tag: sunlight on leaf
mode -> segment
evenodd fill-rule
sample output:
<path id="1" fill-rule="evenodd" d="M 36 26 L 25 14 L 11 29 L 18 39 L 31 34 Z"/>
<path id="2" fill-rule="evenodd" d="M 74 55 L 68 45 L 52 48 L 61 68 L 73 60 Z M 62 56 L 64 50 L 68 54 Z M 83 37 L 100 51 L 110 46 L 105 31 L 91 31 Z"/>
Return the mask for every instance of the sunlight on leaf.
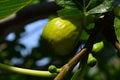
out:
<path id="1" fill-rule="evenodd" d="M 0 19 L 2 19 L 9 16 L 14 13 L 18 11 L 22 8 L 24 7 L 32 1 L 33 0 L 0 0 Z"/>
<path id="2" fill-rule="evenodd" d="M 63 7 L 75 7 L 75 4 L 70 0 L 55 0 L 57 4 Z"/>
<path id="3" fill-rule="evenodd" d="M 113 4 L 114 0 L 103 0 L 105 1 L 96 7 L 92 9 L 87 12 L 89 14 L 101 13 L 105 13 L 105 12 L 109 11 Z"/>

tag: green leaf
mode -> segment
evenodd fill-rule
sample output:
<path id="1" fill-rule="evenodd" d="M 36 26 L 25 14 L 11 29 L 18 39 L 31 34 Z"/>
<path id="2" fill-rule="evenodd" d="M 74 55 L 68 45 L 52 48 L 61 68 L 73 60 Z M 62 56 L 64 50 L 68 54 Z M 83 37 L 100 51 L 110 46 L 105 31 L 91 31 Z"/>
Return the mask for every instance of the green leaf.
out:
<path id="1" fill-rule="evenodd" d="M 120 18 L 116 17 L 115 18 L 114 22 L 115 32 L 118 40 L 120 43 Z"/>
<path id="2" fill-rule="evenodd" d="M 78 69 L 74 74 L 72 78 L 70 79 L 73 80 L 80 80 L 81 70 L 82 69 Z"/>
<path id="3" fill-rule="evenodd" d="M 89 0 L 89 2 L 86 6 L 87 10 L 89 10 L 101 4 L 104 0 Z"/>
<path id="4" fill-rule="evenodd" d="M 73 0 L 55 0 L 58 5 L 62 7 L 75 7 L 75 3 L 73 2 L 71 1 Z"/>
<path id="5" fill-rule="evenodd" d="M 87 13 L 90 14 L 102 13 L 109 12 L 107 11 L 111 10 L 111 8 L 113 4 L 114 0 L 104 0 L 101 4 L 88 11 Z"/>
<path id="6" fill-rule="evenodd" d="M 71 79 L 72 80 L 84 80 L 84 78 L 86 74 L 90 67 L 86 65 L 83 66 L 76 71 L 75 72 Z"/>
<path id="7" fill-rule="evenodd" d="M 0 0 L 0 19 L 2 19 L 9 16 L 14 13 L 15 13 L 20 10 L 20 9 L 24 7 L 32 1 L 33 0 Z"/>
<path id="8" fill-rule="evenodd" d="M 86 31 L 84 29 L 80 37 L 80 40 L 82 40 L 86 41 L 89 37 L 90 34 Z M 90 30 L 94 28 L 95 24 L 93 23 L 91 23 L 87 25 L 86 28 L 88 30 Z M 89 22 L 87 23 L 91 22 L 89 20 L 93 21 L 92 20 L 90 17 L 88 20 Z"/>
<path id="9" fill-rule="evenodd" d="M 76 8 L 65 8 L 58 11 L 58 16 L 74 16 L 72 15 L 77 16 L 82 16 L 83 13 L 81 13 L 83 12 Z"/>
<path id="10" fill-rule="evenodd" d="M 80 37 L 80 40 L 84 40 L 85 42 L 89 37 L 89 35 L 84 29 Z"/>

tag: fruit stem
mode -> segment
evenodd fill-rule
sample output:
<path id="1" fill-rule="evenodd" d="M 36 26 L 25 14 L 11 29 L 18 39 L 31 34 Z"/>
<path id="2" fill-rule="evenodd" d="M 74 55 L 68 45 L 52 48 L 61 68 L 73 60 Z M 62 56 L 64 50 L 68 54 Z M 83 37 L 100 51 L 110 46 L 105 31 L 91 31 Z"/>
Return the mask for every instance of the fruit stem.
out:
<path id="1" fill-rule="evenodd" d="M 47 77 L 54 77 L 58 74 L 56 73 L 51 73 L 48 71 L 37 70 L 33 70 L 21 68 L 11 66 L 0 63 L 0 69 L 8 71 L 17 73 L 21 74 L 34 76 Z"/>
<path id="2" fill-rule="evenodd" d="M 70 69 L 79 61 L 80 57 L 82 57 L 82 55 L 86 53 L 88 49 L 87 48 L 83 48 L 80 52 L 67 63 L 61 68 L 61 71 L 54 80 L 63 80 L 63 78 Z"/>
<path id="3" fill-rule="evenodd" d="M 87 24 L 86 25 L 87 21 L 87 17 L 88 13 L 87 15 L 87 9 L 85 4 L 85 0 L 83 0 L 83 5 L 84 3 L 83 8 L 83 28 L 85 28 Z"/>

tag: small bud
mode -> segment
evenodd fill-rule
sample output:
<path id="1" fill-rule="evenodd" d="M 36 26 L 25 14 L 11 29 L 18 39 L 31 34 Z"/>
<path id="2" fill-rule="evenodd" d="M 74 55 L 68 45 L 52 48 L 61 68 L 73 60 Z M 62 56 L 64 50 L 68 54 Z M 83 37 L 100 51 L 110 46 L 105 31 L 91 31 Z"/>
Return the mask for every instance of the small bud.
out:
<path id="1" fill-rule="evenodd" d="M 103 41 L 99 42 L 98 42 L 93 45 L 92 51 L 93 53 L 97 53 L 101 51 L 103 49 L 104 45 Z"/>
<path id="2" fill-rule="evenodd" d="M 88 62 L 87 62 L 89 66 L 94 66 L 96 64 L 97 60 L 94 56 L 93 58 L 93 55 L 90 53 L 88 57 Z"/>
<path id="3" fill-rule="evenodd" d="M 57 70 L 56 66 L 52 65 L 50 65 L 48 69 L 49 72 L 52 73 L 57 73 Z"/>

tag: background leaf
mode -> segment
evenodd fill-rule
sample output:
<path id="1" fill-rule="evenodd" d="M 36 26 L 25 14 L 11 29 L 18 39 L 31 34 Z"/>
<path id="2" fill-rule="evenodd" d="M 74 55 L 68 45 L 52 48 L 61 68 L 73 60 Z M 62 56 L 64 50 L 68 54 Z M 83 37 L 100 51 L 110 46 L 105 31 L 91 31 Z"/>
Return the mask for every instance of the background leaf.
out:
<path id="1" fill-rule="evenodd" d="M 116 17 L 115 19 L 114 26 L 115 24 L 114 28 L 115 26 L 115 32 L 118 40 L 120 43 L 120 18 Z"/>
<path id="2" fill-rule="evenodd" d="M 88 11 L 88 15 L 89 14 L 102 13 L 104 13 L 110 10 L 113 4 L 114 0 L 104 0 L 103 3 L 102 3 L 94 8 Z"/>
<path id="3" fill-rule="evenodd" d="M 31 2 L 33 0 L 0 0 L 0 19 L 2 19 L 6 17 L 11 15 L 12 14 L 16 12 Z"/>
<path id="4" fill-rule="evenodd" d="M 89 10 L 101 4 L 104 0 L 89 0 L 89 3 L 86 5 L 87 9 L 88 10 Z"/>
<path id="5" fill-rule="evenodd" d="M 76 7 L 74 2 L 71 1 L 73 0 L 55 0 L 58 5 L 62 7 Z"/>
<path id="6" fill-rule="evenodd" d="M 79 78 L 81 74 L 81 69 L 80 69 L 76 71 L 72 77 L 71 80 L 79 80 Z"/>
<path id="7" fill-rule="evenodd" d="M 80 9 L 74 8 L 65 8 L 58 11 L 58 16 L 74 16 L 72 15 L 77 16 L 82 16 L 82 11 L 78 10 Z"/>

